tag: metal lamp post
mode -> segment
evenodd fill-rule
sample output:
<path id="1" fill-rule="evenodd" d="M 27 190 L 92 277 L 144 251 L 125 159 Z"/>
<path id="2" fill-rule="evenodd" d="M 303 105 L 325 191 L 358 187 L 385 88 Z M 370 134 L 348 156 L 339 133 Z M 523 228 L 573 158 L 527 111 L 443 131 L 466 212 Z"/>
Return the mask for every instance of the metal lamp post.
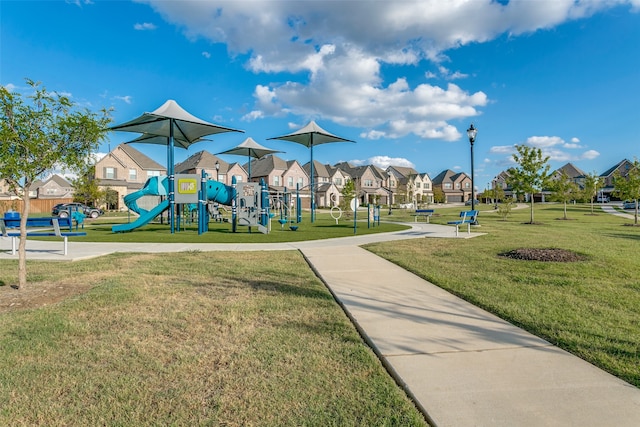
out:
<path id="1" fill-rule="evenodd" d="M 474 126 L 472 122 L 467 132 L 468 138 L 469 138 L 471 153 L 471 210 L 475 210 L 475 197 L 474 176 L 474 159 L 473 148 L 477 133 L 477 129 Z"/>
<path id="2" fill-rule="evenodd" d="M 216 175 L 216 181 L 219 181 L 219 173 L 220 165 L 219 161 L 216 161 L 215 165 Z"/>

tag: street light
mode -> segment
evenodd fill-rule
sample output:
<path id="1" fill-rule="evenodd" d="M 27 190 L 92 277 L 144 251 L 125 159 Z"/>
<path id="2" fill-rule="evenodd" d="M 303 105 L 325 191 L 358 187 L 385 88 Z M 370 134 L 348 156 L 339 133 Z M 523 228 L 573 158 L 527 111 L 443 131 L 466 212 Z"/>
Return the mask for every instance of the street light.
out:
<path id="1" fill-rule="evenodd" d="M 216 181 L 219 181 L 219 173 L 220 165 L 219 161 L 216 160 L 215 166 L 216 174 Z"/>
<path id="2" fill-rule="evenodd" d="M 475 210 L 475 203 L 474 170 L 474 161 L 473 148 L 475 140 L 477 134 L 477 130 L 472 123 L 467 131 L 467 134 L 469 139 L 471 151 L 471 210 Z"/>

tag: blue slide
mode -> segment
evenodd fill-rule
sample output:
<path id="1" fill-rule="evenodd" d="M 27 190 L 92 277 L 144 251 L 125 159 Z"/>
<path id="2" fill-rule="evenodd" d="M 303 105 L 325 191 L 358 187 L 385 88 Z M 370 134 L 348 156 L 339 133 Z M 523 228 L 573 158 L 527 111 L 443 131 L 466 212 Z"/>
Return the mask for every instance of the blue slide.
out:
<path id="1" fill-rule="evenodd" d="M 147 224 L 169 207 L 169 200 L 164 200 L 154 208 L 152 210 L 148 211 L 140 209 L 140 216 L 134 221 L 130 223 L 116 225 L 112 226 L 112 232 L 119 232 L 130 231 L 136 228 L 141 227 Z"/>
<path id="2" fill-rule="evenodd" d="M 124 197 L 124 202 L 127 207 L 139 215 L 137 219 L 130 223 L 116 225 L 112 226 L 112 232 L 120 232 L 129 231 L 146 225 L 163 212 L 169 208 L 169 201 L 166 199 L 149 211 L 138 206 L 137 201 L 140 198 L 147 195 L 164 196 L 168 194 L 168 176 L 159 176 L 157 177 L 150 177 L 141 189 Z M 235 197 L 235 190 L 231 187 L 216 181 L 208 180 L 206 183 L 207 200 L 213 201 L 225 205 L 231 205 L 232 201 Z"/>

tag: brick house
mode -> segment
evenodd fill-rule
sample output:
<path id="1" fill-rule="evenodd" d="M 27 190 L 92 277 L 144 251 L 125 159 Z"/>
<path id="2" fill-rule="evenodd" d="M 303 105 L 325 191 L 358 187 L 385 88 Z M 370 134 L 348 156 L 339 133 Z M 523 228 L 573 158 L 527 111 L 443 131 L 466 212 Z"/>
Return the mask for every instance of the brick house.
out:
<path id="1" fill-rule="evenodd" d="M 445 203 L 460 202 L 465 202 L 471 198 L 471 178 L 463 172 L 455 172 L 449 169 L 447 169 L 438 174 L 437 176 L 432 179 L 432 185 L 434 189 L 440 189 L 444 194 Z"/>
<path id="2" fill-rule="evenodd" d="M 138 190 L 142 187 L 149 177 L 156 176 L 166 175 L 166 168 L 161 165 L 128 144 L 120 144 L 108 154 L 96 163 L 95 170 L 95 176 L 98 181 L 98 186 L 101 190 L 114 191 L 118 194 L 117 203 L 113 206 L 108 206 L 109 209 L 123 209 L 125 206 L 123 199 L 126 195 Z"/>
<path id="3" fill-rule="evenodd" d="M 73 185 L 63 177 L 57 174 L 54 174 L 44 181 L 39 180 L 35 181 L 31 186 L 29 193 L 29 198 L 48 199 L 60 199 L 73 198 L 74 190 Z"/>

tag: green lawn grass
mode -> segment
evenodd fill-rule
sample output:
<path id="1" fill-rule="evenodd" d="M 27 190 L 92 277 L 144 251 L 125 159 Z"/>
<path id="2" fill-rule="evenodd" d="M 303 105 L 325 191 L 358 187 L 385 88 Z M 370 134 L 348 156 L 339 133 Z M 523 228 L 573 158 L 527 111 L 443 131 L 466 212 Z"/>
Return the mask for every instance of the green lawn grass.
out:
<path id="1" fill-rule="evenodd" d="M 380 425 L 422 425 L 425 421 L 393 382 L 329 295 L 296 251 L 267 253 L 241 253 L 121 254 L 67 264 L 29 261 L 30 286 L 87 282 L 91 290 L 70 300 L 33 310 L 10 310 L 0 315 L 0 425 Z M 528 224 L 529 208 L 516 210 L 504 222 L 487 205 L 480 205 L 479 227 L 473 230 L 487 234 L 471 239 L 420 239 L 372 244 L 366 247 L 441 287 L 532 332 L 631 383 L 640 387 L 640 227 L 629 226 L 632 222 L 583 205 L 570 205 L 569 220 L 563 220 L 562 205 L 536 205 L 534 225 Z M 587 260 L 571 263 L 520 261 L 499 257 L 500 253 L 523 247 L 568 249 L 584 255 Z M 431 222 L 444 224 L 468 208 L 438 206 Z M 1 260 L 1 283 L 15 282 L 16 261 Z M 104 231 L 105 240 L 150 236 L 164 231 L 143 231 L 115 235 Z M 394 210 L 392 215 L 381 219 L 414 222 L 410 211 Z M 316 226 L 334 228 L 327 213 Z M 197 238 L 194 232 L 176 233 L 182 240 Z M 262 239 L 263 235 L 245 232 L 246 239 Z M 166 233 L 153 242 L 172 238 Z M 353 235 L 349 227 L 342 234 Z"/>
<path id="2" fill-rule="evenodd" d="M 593 216 L 588 205 L 571 205 L 568 210 L 568 220 L 563 220 L 562 205 L 540 204 L 535 207 L 535 224 L 529 224 L 529 208 L 514 210 L 505 222 L 484 205 L 480 205 L 479 226 L 473 230 L 487 235 L 471 239 L 422 239 L 366 245 L 367 249 L 402 266 L 431 282 L 563 348 L 635 385 L 640 387 L 640 227 L 629 226 L 634 221 L 607 214 L 596 208 Z M 587 256 L 585 261 L 569 263 L 512 260 L 498 256 L 503 252 L 523 247 L 567 249 Z M 463 207 L 438 209 L 442 216 L 432 218 L 432 223 L 444 223 L 455 218 Z"/>
<path id="3" fill-rule="evenodd" d="M 3 311 L 0 318 L 0 425 L 239 426 L 425 426 L 424 418 L 388 374 L 318 278 L 307 267 L 300 253 L 293 251 L 232 253 L 118 254 L 72 263 L 29 262 L 31 287 L 89 285 L 89 291 L 58 303 L 36 309 Z M 0 270 L 7 283 L 14 279 L 15 261 L 0 261 Z"/>
<path id="4" fill-rule="evenodd" d="M 178 242 L 211 243 L 274 243 L 324 239 L 350 236 L 354 236 L 354 226 L 353 219 L 341 218 L 337 224 L 328 211 L 319 209 L 314 223 L 310 223 L 310 214 L 306 211 L 301 223 L 286 224 L 282 226 L 278 223 L 277 218 L 273 218 L 271 231 L 268 235 L 260 233 L 257 227 L 238 226 L 235 234 L 230 223 L 209 222 L 209 231 L 200 235 L 197 234 L 197 224 L 183 222 L 179 231 L 172 234 L 168 224 L 153 223 L 130 232 L 118 233 L 111 233 L 111 225 L 127 221 L 126 217 L 119 216 L 115 217 L 108 216 L 86 222 L 83 230 L 88 234 L 76 240 L 85 241 L 108 242 L 156 242 L 171 243 Z M 395 223 L 381 222 L 376 224 L 367 222 L 364 212 L 358 214 L 358 221 L 355 228 L 355 234 L 360 235 L 405 230 L 407 226 Z M 299 226 L 296 231 L 290 230 L 289 225 Z"/>

